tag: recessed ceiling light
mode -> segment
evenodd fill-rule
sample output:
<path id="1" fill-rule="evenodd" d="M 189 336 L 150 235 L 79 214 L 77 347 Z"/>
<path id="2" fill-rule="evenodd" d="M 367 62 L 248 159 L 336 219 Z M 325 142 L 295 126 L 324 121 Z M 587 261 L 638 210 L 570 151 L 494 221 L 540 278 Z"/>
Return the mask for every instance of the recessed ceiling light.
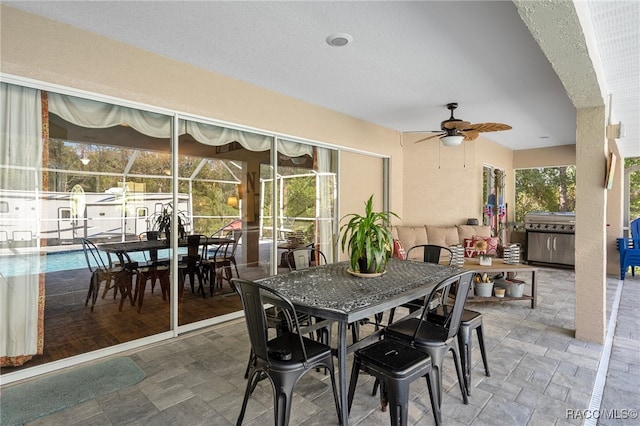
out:
<path id="1" fill-rule="evenodd" d="M 333 47 L 342 47 L 352 42 L 353 39 L 351 35 L 344 33 L 338 33 L 329 36 L 326 40 L 327 44 Z"/>

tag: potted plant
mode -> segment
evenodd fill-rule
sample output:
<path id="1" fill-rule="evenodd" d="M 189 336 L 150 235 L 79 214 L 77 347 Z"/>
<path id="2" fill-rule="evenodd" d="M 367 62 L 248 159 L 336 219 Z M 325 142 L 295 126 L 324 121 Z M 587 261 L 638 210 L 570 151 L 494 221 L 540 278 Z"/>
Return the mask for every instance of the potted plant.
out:
<path id="1" fill-rule="evenodd" d="M 393 238 L 389 228 L 390 216 L 398 217 L 394 212 L 373 212 L 373 195 L 371 195 L 365 205 L 365 215 L 353 213 L 344 216 L 341 220 L 350 218 L 348 222 L 340 227 L 340 231 L 343 235 L 341 242 L 342 250 L 348 249 L 350 260 L 350 269 L 354 272 L 378 274 L 384 272 L 387 262 L 393 251 Z"/>
<path id="2" fill-rule="evenodd" d="M 156 230 L 160 233 L 164 232 L 168 244 L 170 244 L 171 235 L 172 229 L 172 223 L 173 209 L 171 203 L 169 203 L 163 207 L 162 211 L 158 215 L 154 222 L 152 229 Z M 184 238 L 185 232 L 184 222 L 182 216 L 178 213 L 178 225 L 177 227 L 179 238 Z"/>

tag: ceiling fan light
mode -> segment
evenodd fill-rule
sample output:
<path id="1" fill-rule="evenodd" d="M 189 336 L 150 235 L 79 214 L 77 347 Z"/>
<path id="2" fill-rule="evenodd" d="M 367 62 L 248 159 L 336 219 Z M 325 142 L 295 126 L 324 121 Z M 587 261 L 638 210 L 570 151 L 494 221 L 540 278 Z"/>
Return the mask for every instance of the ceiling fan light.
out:
<path id="1" fill-rule="evenodd" d="M 440 138 L 440 139 L 445 146 L 449 146 L 450 147 L 455 146 L 459 146 L 462 142 L 465 136 L 461 135 L 448 135 Z"/>

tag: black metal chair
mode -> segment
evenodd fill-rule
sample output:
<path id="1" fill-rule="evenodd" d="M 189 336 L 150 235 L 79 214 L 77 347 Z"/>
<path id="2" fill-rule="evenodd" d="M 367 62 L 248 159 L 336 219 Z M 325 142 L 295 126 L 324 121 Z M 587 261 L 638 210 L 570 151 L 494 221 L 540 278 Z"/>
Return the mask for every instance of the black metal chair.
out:
<path id="1" fill-rule="evenodd" d="M 187 254 L 182 256 L 178 264 L 180 284 L 180 292 L 181 294 L 184 287 L 184 281 L 186 281 L 186 277 L 189 276 L 192 294 L 194 292 L 195 278 L 197 275 L 198 281 L 198 292 L 201 293 L 203 298 L 205 298 L 204 283 L 206 277 L 203 275 L 201 262 L 202 258 L 200 251 L 201 246 L 204 245 L 206 250 L 206 242 L 208 237 L 205 235 L 195 234 L 187 236 Z"/>
<path id="2" fill-rule="evenodd" d="M 462 367 L 465 379 L 465 386 L 467 390 L 467 394 L 471 396 L 471 347 L 473 330 L 476 330 L 477 337 L 485 371 L 485 375 L 489 378 L 490 374 L 483 335 L 483 323 L 481 313 L 472 310 L 464 309 L 457 338 L 460 352 Z"/>
<path id="3" fill-rule="evenodd" d="M 433 263 L 437 264 L 442 263 L 450 265 L 453 258 L 452 251 L 447 247 L 436 245 L 424 244 L 411 247 L 407 252 L 406 256 L 406 260 L 417 260 L 414 256 L 419 256 L 420 251 L 422 251 L 422 261 L 428 263 Z M 413 312 L 421 308 L 423 304 L 423 299 L 417 299 L 400 306 L 408 309 Z M 396 308 L 392 308 L 390 312 L 388 323 L 391 324 L 394 320 Z M 414 257 L 409 257 L 412 253 Z"/>
<path id="4" fill-rule="evenodd" d="M 374 343 L 355 352 L 348 394 L 348 408 L 350 412 L 360 370 L 364 371 L 375 377 L 382 386 L 380 398 L 383 412 L 388 404 L 391 425 L 395 426 L 406 425 L 408 417 L 409 388 L 412 382 L 421 377 L 425 377 L 427 383 L 431 405 L 436 425 L 441 425 L 441 416 L 439 406 L 435 398 L 432 380 L 430 373 L 432 368 L 431 357 L 423 351 L 414 348 L 407 343 L 385 339 Z"/>
<path id="5" fill-rule="evenodd" d="M 468 396 L 471 390 L 471 353 L 472 333 L 474 329 L 476 331 L 486 376 L 490 376 L 483 334 L 483 323 L 481 313 L 472 310 L 464 309 L 459 331 L 457 337 L 461 359 L 462 368 L 464 373 L 465 381 Z M 447 262 L 447 251 L 449 264 L 452 259 L 452 253 L 450 249 L 446 247 L 426 245 L 412 247 L 407 254 L 407 257 L 415 249 L 423 247 L 423 261 L 433 263 L 438 263 Z M 430 318 L 437 318 L 433 315 L 438 315 L 443 316 L 442 307 L 438 307 L 438 311 L 430 313 Z M 413 300 L 408 306 L 410 310 L 415 310 L 417 306 Z M 390 318 L 391 323 L 393 319 L 393 312 Z"/>
<path id="6" fill-rule="evenodd" d="M 86 261 L 91 274 L 90 283 L 85 305 L 87 306 L 90 298 L 92 300 L 91 311 L 93 311 L 102 282 L 105 282 L 105 288 L 103 292 L 102 298 L 104 298 L 110 289 L 114 289 L 114 300 L 119 290 L 121 293 L 121 299 L 119 309 L 121 311 L 125 299 L 129 297 L 133 306 L 134 302 L 132 291 L 132 277 L 134 273 L 127 265 L 113 265 L 103 257 L 98 249 L 93 242 L 88 239 L 81 240 Z"/>
<path id="7" fill-rule="evenodd" d="M 151 283 L 151 293 L 155 290 L 156 281 L 160 281 L 163 300 L 167 300 L 170 291 L 169 268 L 169 259 L 158 259 L 158 249 L 149 250 L 148 256 L 146 251 L 143 251 L 145 262 L 138 264 L 140 272 L 143 274 L 142 279 Z M 137 238 L 141 241 L 157 240 L 158 236 L 158 231 L 147 231 L 139 234 Z M 145 283 L 141 286 L 144 287 Z"/>
<path id="8" fill-rule="evenodd" d="M 440 408 L 442 399 L 442 368 L 444 357 L 448 351 L 452 354 L 464 403 L 468 405 L 468 395 L 460 362 L 457 355 L 455 340 L 458 333 L 466 300 L 474 273 L 473 271 L 467 271 L 445 280 L 438 284 L 426 299 L 419 318 L 413 317 L 406 318 L 391 324 L 385 329 L 385 338 L 410 343 L 416 348 L 430 355 L 432 362 L 431 376 L 432 382 L 436 389 L 435 396 Z M 437 321 L 431 322 L 428 313 L 433 311 L 437 305 L 441 305 L 443 314 Z M 455 298 L 452 306 L 447 304 L 449 297 Z"/>
<path id="9" fill-rule="evenodd" d="M 205 259 L 206 254 L 203 254 L 202 264 L 203 268 L 203 273 L 205 276 L 209 275 L 210 295 L 214 295 L 215 286 L 222 288 L 222 281 L 227 280 L 231 286 L 232 272 L 231 266 L 234 258 L 233 253 L 234 242 L 228 241 L 217 244 L 214 249 L 213 254 Z M 207 253 L 205 250 L 203 253 Z"/>
<path id="10" fill-rule="evenodd" d="M 332 351 L 329 346 L 302 336 L 295 308 L 288 298 L 276 291 L 254 282 L 234 278 L 232 281 L 241 298 L 254 360 L 250 365 L 249 377 L 237 425 L 242 424 L 249 397 L 255 389 L 258 382 L 266 378 L 270 380 L 274 394 L 274 417 L 276 425 L 288 425 L 294 388 L 300 377 L 309 371 L 322 366 L 329 370 L 337 414 L 340 418 L 340 409 L 335 380 Z M 268 339 L 268 325 L 264 305 L 268 303 L 277 306 L 286 316 L 289 322 L 289 330 L 272 339 Z"/>

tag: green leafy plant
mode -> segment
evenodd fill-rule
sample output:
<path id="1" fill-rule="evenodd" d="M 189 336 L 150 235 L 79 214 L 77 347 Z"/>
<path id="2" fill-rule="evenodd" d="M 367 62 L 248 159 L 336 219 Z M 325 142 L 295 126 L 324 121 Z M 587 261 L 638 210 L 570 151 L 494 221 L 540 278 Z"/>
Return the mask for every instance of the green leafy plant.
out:
<path id="1" fill-rule="evenodd" d="M 385 270 L 387 262 L 393 251 L 393 238 L 389 228 L 391 216 L 399 217 L 394 212 L 373 212 L 373 195 L 371 195 L 365 205 L 365 215 L 353 213 L 345 215 L 341 220 L 349 218 L 348 222 L 341 226 L 340 231 L 342 235 L 341 244 L 343 252 L 348 246 L 351 270 L 369 273 L 379 273 Z"/>
<path id="2" fill-rule="evenodd" d="M 164 205 L 162 210 L 157 216 L 154 221 L 152 229 L 156 230 L 160 233 L 164 232 L 168 240 L 173 229 L 172 226 L 172 222 L 173 208 L 171 203 Z M 178 234 L 180 238 L 184 238 L 185 234 L 185 230 L 184 221 L 182 215 L 178 212 L 178 225 L 177 223 Z"/>

